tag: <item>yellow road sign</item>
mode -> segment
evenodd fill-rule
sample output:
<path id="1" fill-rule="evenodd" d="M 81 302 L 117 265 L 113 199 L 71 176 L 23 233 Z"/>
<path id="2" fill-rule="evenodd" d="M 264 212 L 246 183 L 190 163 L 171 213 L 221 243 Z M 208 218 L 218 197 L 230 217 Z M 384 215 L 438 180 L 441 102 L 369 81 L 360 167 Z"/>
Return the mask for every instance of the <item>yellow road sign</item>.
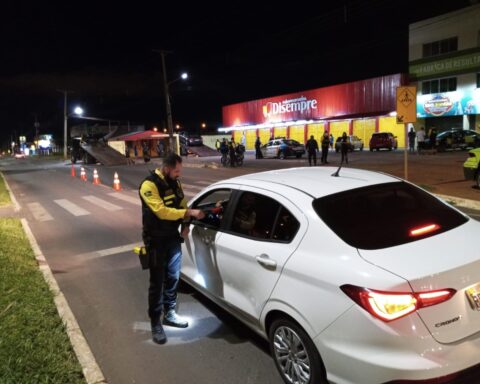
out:
<path id="1" fill-rule="evenodd" d="M 416 87 L 412 86 L 397 87 L 396 92 L 396 103 L 397 123 L 412 123 L 416 122 Z"/>

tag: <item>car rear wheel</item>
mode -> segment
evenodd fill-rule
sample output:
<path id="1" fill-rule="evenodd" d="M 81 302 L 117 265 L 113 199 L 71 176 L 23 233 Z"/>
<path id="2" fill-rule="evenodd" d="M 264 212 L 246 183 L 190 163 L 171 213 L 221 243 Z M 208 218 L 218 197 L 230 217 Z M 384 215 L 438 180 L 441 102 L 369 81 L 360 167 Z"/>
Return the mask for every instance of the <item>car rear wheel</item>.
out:
<path id="1" fill-rule="evenodd" d="M 288 384 L 327 384 L 324 366 L 319 354 L 311 339 L 301 327 L 293 321 L 288 319 L 280 318 L 272 323 L 269 332 L 269 337 L 272 356 L 275 362 L 277 368 L 284 382 Z"/>

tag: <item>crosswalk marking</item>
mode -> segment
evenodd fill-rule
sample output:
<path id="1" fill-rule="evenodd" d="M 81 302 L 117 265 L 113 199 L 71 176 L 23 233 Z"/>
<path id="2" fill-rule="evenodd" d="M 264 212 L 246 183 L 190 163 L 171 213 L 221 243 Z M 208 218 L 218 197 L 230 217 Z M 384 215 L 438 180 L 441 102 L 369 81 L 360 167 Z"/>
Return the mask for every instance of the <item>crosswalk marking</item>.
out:
<path id="1" fill-rule="evenodd" d="M 184 183 L 183 188 L 184 190 L 188 190 L 192 189 L 197 190 L 201 190 L 205 188 L 204 186 L 189 185 L 185 185 Z"/>
<path id="2" fill-rule="evenodd" d="M 64 199 L 60 199 L 58 200 L 54 200 L 54 202 L 64 209 L 70 213 L 75 216 L 81 216 L 88 215 L 91 213 L 86 210 L 73 203 L 68 200 Z"/>
<path id="3" fill-rule="evenodd" d="M 116 205 L 92 195 L 87 195 L 89 196 L 83 196 L 82 198 L 88 201 L 93 204 L 105 209 L 109 211 L 115 211 L 122 210 L 123 208 L 117 205 Z"/>
<path id="4" fill-rule="evenodd" d="M 122 193 L 116 192 L 112 192 L 114 193 L 109 193 L 108 195 L 116 198 L 123 201 L 139 206 L 141 206 L 141 203 L 140 198 L 137 193 L 137 195 L 136 197 L 132 196 L 129 196 Z"/>
<path id="5" fill-rule="evenodd" d="M 196 195 L 197 193 L 198 192 L 184 191 L 184 195 L 187 197 L 192 197 Z"/>
<path id="6" fill-rule="evenodd" d="M 217 181 L 201 180 L 200 181 L 196 181 L 196 184 L 205 185 L 203 186 L 208 186 L 216 182 Z"/>
<path id="7" fill-rule="evenodd" d="M 32 214 L 36 220 L 42 222 L 49 221 L 53 220 L 53 218 L 45 209 L 42 205 L 37 202 L 32 202 L 34 203 L 28 203 L 27 206 Z"/>

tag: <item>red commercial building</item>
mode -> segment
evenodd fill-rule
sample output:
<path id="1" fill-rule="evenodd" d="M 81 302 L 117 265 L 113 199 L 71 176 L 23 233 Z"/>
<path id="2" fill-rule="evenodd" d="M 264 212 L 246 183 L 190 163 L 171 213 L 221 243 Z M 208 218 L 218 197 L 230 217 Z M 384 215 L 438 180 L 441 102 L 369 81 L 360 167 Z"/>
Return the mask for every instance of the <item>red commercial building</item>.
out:
<path id="1" fill-rule="evenodd" d="M 223 125 L 219 132 L 232 133 L 237 143 L 245 132 L 246 137 L 247 149 L 253 149 L 257 135 L 263 144 L 267 142 L 270 137 L 287 137 L 303 143 L 312 135 L 318 140 L 325 130 L 336 138 L 344 132 L 358 136 L 367 148 L 373 132 L 392 132 L 398 139 L 398 146 L 403 148 L 405 141 L 404 124 L 397 124 L 394 112 L 396 108 L 396 87 L 408 84 L 407 76 L 402 74 L 396 74 L 300 92 L 235 104 L 223 107 Z"/>

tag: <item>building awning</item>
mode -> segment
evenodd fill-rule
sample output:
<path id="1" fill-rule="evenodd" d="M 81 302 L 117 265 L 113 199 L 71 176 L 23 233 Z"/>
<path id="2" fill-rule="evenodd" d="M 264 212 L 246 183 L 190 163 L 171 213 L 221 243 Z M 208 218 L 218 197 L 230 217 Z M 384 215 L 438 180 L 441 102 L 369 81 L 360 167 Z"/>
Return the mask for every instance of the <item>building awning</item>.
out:
<path id="1" fill-rule="evenodd" d="M 170 136 L 167 134 L 152 130 L 148 130 L 146 131 L 136 132 L 116 137 L 109 139 L 112 141 L 130 141 L 149 140 L 162 139 L 167 138 Z"/>

